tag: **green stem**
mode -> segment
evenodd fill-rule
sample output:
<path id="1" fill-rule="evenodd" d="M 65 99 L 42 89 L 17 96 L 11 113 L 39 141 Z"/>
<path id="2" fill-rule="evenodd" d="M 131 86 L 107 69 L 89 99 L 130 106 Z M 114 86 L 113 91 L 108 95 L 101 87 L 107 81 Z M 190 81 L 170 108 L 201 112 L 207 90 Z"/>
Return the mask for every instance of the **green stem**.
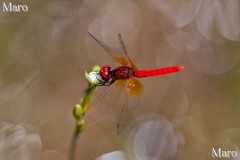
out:
<path id="1" fill-rule="evenodd" d="M 77 142 L 78 138 L 83 131 L 85 127 L 85 123 L 84 122 L 83 117 L 87 111 L 89 107 L 90 101 L 91 103 L 92 94 L 98 84 L 93 83 L 89 77 L 88 73 L 85 70 L 85 76 L 88 82 L 88 86 L 85 91 L 84 94 L 83 98 L 80 100 L 80 104 L 75 105 L 75 106 L 73 110 L 73 114 L 76 120 L 76 123 L 72 138 L 69 150 L 69 159 L 71 160 L 75 160 L 75 154 L 77 146 Z M 92 72 L 99 72 L 100 70 L 100 66 L 96 65 L 92 67 Z"/>
<path id="2" fill-rule="evenodd" d="M 93 92 L 96 87 L 96 85 L 89 83 L 88 82 L 88 87 L 86 89 L 83 97 L 80 102 L 80 105 L 78 104 L 74 107 L 73 114 L 76 120 L 76 123 L 74 131 L 71 142 L 69 150 L 69 159 L 71 160 L 75 160 L 75 154 L 77 146 L 77 142 L 78 138 L 83 131 L 85 127 L 84 120 L 83 122 L 83 117 L 89 106 L 89 104 L 91 101 L 91 97 Z"/>
<path id="3" fill-rule="evenodd" d="M 77 146 L 78 135 L 80 134 L 76 134 L 76 132 L 77 128 L 75 126 L 75 131 L 72 137 L 72 138 L 69 150 L 69 160 L 75 160 L 75 154 Z"/>

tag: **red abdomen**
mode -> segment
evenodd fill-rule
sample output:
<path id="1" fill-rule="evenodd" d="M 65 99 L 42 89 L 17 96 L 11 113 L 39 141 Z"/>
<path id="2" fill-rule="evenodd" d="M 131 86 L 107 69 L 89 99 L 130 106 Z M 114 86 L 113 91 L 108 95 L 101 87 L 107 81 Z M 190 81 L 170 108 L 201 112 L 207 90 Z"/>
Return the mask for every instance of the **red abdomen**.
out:
<path id="1" fill-rule="evenodd" d="M 173 66 L 171 67 L 162 68 L 150 70 L 139 70 L 134 72 L 133 75 L 134 76 L 139 78 L 143 77 L 156 76 L 167 74 L 174 73 L 172 72 L 177 72 L 185 68 L 182 66 Z"/>

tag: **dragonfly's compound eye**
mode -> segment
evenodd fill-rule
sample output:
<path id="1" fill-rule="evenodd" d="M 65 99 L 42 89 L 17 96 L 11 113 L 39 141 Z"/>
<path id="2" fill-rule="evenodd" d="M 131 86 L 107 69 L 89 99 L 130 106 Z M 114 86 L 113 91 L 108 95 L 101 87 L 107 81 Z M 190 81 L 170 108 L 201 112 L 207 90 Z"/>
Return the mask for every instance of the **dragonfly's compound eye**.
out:
<path id="1" fill-rule="evenodd" d="M 111 69 L 111 67 L 110 67 L 106 65 L 105 67 L 104 65 L 100 71 L 100 74 L 102 78 L 106 80 L 109 79 L 109 72 Z"/>

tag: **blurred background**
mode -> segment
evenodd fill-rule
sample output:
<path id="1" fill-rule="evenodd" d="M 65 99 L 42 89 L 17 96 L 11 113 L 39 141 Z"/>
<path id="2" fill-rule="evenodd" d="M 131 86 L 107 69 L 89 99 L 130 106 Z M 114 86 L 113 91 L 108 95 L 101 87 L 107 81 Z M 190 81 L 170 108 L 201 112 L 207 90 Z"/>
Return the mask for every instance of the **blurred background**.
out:
<path id="1" fill-rule="evenodd" d="M 171 159 L 182 160 L 199 159 L 203 160 L 212 159 L 212 148 L 219 148 L 238 151 L 240 146 L 240 73 L 240 4 L 239 0 L 172 0 L 147 0 L 143 1 L 129 0 L 52 0 L 38 1 L 16 0 L 10 1 L 6 0 L 1 2 L 17 4 L 27 4 L 29 11 L 25 13 L 5 13 L 0 10 L 0 160 L 68 160 L 68 154 L 75 123 L 71 110 L 83 95 L 87 82 L 84 76 L 84 70 L 90 71 L 93 65 L 110 65 L 114 68 L 119 65 L 86 33 L 91 32 L 94 36 L 115 48 L 119 48 L 117 34 L 121 33 L 130 56 L 137 66 L 141 69 L 157 68 L 175 65 L 183 65 L 186 70 L 170 75 L 140 79 L 145 88 L 133 117 L 133 120 L 124 136 L 116 136 L 116 125 L 119 114 L 118 109 L 125 102 L 121 99 L 114 105 L 96 122 L 88 125 L 77 141 L 76 159 L 87 160 L 152 160 Z M 104 101 L 96 96 L 95 103 Z M 96 95 L 102 92 L 103 88 L 98 88 Z"/>

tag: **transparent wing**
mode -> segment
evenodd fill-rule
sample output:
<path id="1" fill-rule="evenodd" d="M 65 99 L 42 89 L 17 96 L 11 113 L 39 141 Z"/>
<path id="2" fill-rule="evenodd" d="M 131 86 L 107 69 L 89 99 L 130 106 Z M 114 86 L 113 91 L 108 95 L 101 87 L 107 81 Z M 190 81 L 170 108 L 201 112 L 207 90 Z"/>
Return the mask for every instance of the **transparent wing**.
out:
<path id="1" fill-rule="evenodd" d="M 125 103 L 122 108 L 119 117 L 117 125 L 117 131 L 118 135 L 120 135 L 128 125 L 130 122 L 132 118 L 132 116 L 134 112 L 138 106 L 140 98 L 140 96 L 143 90 L 143 85 L 136 79 L 132 77 L 132 78 L 129 79 L 128 84 L 127 90 L 128 94 L 126 95 L 126 99 Z"/>
<path id="2" fill-rule="evenodd" d="M 128 61 L 126 57 L 125 58 L 125 54 L 118 50 L 111 47 L 107 45 L 103 42 L 99 40 L 90 33 L 88 32 L 91 37 L 102 46 L 107 53 L 116 61 L 122 65 L 126 66 L 128 65 Z"/>
<path id="3" fill-rule="evenodd" d="M 121 110 L 117 124 L 117 134 L 120 135 L 122 134 L 129 124 L 131 122 L 133 114 L 139 103 L 139 97 L 128 97 L 127 96 L 126 101 L 122 109 Z"/>
<path id="4" fill-rule="evenodd" d="M 138 69 L 134 63 L 133 62 L 128 55 L 126 48 L 124 44 L 124 42 L 122 38 L 121 34 L 118 34 L 119 44 L 120 42 L 121 48 L 123 51 L 123 52 L 127 58 L 128 63 L 136 72 Z"/>
<path id="5" fill-rule="evenodd" d="M 126 80 L 116 80 L 113 85 L 109 86 L 101 86 L 97 87 L 95 92 L 93 94 L 93 99 L 91 103 L 89 104 L 89 108 L 85 114 L 83 118 L 87 125 L 88 125 L 96 121 L 103 115 L 112 107 L 110 106 L 114 106 L 114 104 L 117 100 L 123 90 L 122 88 L 125 86 L 126 82 Z"/>
<path id="6" fill-rule="evenodd" d="M 89 104 L 89 108 L 84 117 L 84 119 L 87 125 L 88 125 L 96 121 L 108 111 L 111 107 L 111 106 L 115 106 L 115 104 L 120 95 L 124 87 L 126 90 L 126 94 L 123 95 L 127 96 L 123 99 L 125 100 L 123 105 L 120 106 L 122 106 L 120 114 L 118 119 L 117 126 L 117 131 L 118 135 L 120 135 L 128 125 L 130 122 L 132 118 L 132 116 L 138 105 L 140 98 L 140 96 L 143 90 L 143 85 L 138 80 L 133 77 L 128 80 L 128 84 L 126 87 L 126 80 L 116 80 L 113 85 L 109 86 L 100 86 L 96 89 L 98 89 L 97 94 L 93 93 L 93 101 Z"/>

